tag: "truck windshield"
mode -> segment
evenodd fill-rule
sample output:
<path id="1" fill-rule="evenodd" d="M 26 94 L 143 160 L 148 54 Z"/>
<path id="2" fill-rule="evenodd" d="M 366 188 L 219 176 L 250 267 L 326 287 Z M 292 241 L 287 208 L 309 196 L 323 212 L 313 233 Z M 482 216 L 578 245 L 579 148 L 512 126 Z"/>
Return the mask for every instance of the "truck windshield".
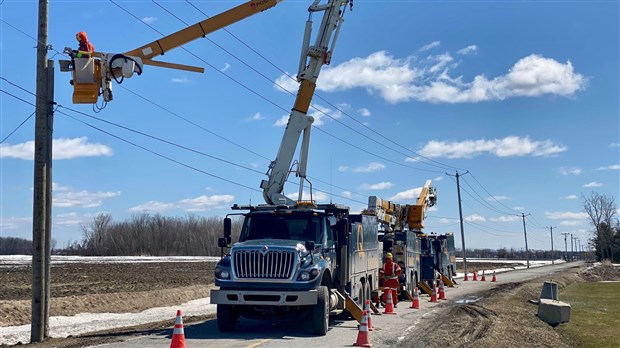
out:
<path id="1" fill-rule="evenodd" d="M 241 233 L 240 241 L 263 239 L 276 239 L 306 241 L 314 241 L 319 244 L 322 243 L 321 232 L 322 228 L 320 219 L 316 216 L 292 216 L 270 215 L 254 215 L 246 217 Z"/>

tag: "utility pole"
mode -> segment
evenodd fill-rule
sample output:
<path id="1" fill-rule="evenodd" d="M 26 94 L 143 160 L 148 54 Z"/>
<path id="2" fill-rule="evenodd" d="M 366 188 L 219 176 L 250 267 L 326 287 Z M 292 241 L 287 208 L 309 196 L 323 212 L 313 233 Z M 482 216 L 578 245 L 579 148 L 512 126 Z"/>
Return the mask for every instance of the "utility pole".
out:
<path id="1" fill-rule="evenodd" d="M 526 257 L 527 263 L 527 267 L 529 270 L 530 266 L 529 255 L 529 251 L 528 247 L 526 230 L 525 217 L 531 215 L 529 214 L 525 215 L 524 213 L 521 214 L 523 221 L 523 225 L 525 240 Z"/>
<path id="2" fill-rule="evenodd" d="M 573 259 L 574 255 L 574 249 L 573 245 L 575 244 L 573 244 L 574 238 L 572 232 L 571 234 L 571 260 Z"/>
<path id="3" fill-rule="evenodd" d="M 568 262 L 567 244 L 567 236 L 570 234 L 566 232 L 560 234 L 564 235 L 565 249 L 565 260 Z"/>
<path id="4" fill-rule="evenodd" d="M 550 226 L 551 240 L 551 250 L 552 266 L 554 263 L 554 248 L 553 231 L 554 226 Z"/>
<path id="5" fill-rule="evenodd" d="M 32 283 L 31 342 L 42 342 L 49 334 L 50 263 L 51 257 L 51 215 L 52 198 L 51 193 L 52 181 L 51 177 L 53 114 L 53 61 L 47 59 L 48 41 L 48 5 L 47 0 L 39 0 L 38 19 L 36 86 L 35 135 L 34 162 L 33 207 L 33 255 L 32 262 L 33 274 Z"/>
<path id="6" fill-rule="evenodd" d="M 464 234 L 464 230 L 462 210 L 461 200 L 460 189 L 459 177 L 468 173 L 468 170 L 463 174 L 459 175 L 457 170 L 455 176 L 456 177 L 457 189 L 458 202 L 459 210 L 459 216 L 461 236 L 462 246 L 463 269 L 464 271 L 465 277 L 467 277 L 467 272 L 466 251 Z M 450 174 L 446 173 L 446 175 L 451 176 Z"/>

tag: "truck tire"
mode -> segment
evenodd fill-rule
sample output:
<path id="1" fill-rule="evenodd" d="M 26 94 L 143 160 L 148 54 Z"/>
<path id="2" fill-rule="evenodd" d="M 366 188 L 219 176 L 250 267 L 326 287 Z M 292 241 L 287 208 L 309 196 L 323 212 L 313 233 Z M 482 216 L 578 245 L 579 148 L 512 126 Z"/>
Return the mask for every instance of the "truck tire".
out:
<path id="1" fill-rule="evenodd" d="M 235 324 L 237 320 L 238 316 L 234 308 L 230 305 L 218 304 L 217 307 L 217 320 L 218 328 L 220 332 L 232 332 L 235 328 Z"/>
<path id="2" fill-rule="evenodd" d="M 330 299 L 328 286 L 320 286 L 317 288 L 318 292 L 317 304 L 312 308 L 311 317 L 313 332 L 318 335 L 323 336 L 327 334 L 329 323 L 329 314 L 330 310 L 329 297 Z"/>

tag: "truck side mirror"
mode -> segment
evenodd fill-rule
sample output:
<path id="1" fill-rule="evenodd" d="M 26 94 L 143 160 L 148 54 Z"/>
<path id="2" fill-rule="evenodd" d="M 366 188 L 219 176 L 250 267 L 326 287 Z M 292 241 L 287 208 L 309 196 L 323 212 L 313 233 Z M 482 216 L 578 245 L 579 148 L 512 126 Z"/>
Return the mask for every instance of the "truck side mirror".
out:
<path id="1" fill-rule="evenodd" d="M 223 248 L 227 247 L 229 243 L 230 237 L 228 237 L 228 239 L 225 237 L 222 237 L 218 238 L 218 247 Z"/>
<path id="2" fill-rule="evenodd" d="M 224 237 L 226 237 L 229 242 L 230 240 L 231 233 L 232 227 L 232 222 L 230 218 L 228 217 L 227 216 L 224 220 Z"/>
<path id="3" fill-rule="evenodd" d="M 313 241 L 309 240 L 305 242 L 305 247 L 308 252 L 312 252 L 315 248 L 315 242 Z"/>

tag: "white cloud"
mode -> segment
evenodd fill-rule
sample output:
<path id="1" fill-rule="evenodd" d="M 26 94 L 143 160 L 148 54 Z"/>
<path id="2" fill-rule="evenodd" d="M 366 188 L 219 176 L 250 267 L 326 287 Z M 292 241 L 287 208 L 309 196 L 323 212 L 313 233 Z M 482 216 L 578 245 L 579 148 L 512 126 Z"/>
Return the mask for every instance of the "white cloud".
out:
<path id="1" fill-rule="evenodd" d="M 561 220 L 560 225 L 567 226 L 574 226 L 581 225 L 585 222 L 577 220 L 576 220 L 565 220 L 567 221 L 562 221 Z"/>
<path id="2" fill-rule="evenodd" d="M 476 45 L 470 45 L 457 51 L 458 54 L 463 55 L 473 54 L 477 52 L 478 48 Z"/>
<path id="3" fill-rule="evenodd" d="M 229 63 L 225 63 L 224 67 L 221 69 L 220 70 L 220 71 L 224 72 L 228 70 L 231 66 Z"/>
<path id="4" fill-rule="evenodd" d="M 259 121 L 264 119 L 264 117 L 260 114 L 262 113 L 258 112 L 256 113 L 248 119 L 251 121 Z"/>
<path id="5" fill-rule="evenodd" d="M 398 202 L 402 202 L 407 203 L 404 201 L 416 200 L 419 196 L 422 189 L 422 187 L 417 187 L 419 188 L 414 188 L 399 192 L 395 195 L 389 198 L 388 199 L 388 200 Z"/>
<path id="6" fill-rule="evenodd" d="M 508 215 L 510 216 L 502 216 L 495 218 L 491 218 L 488 220 L 495 222 L 512 222 L 519 221 L 523 218 L 515 215 L 512 216 Z"/>
<path id="7" fill-rule="evenodd" d="M 465 221 L 474 222 L 485 222 L 486 220 L 487 219 L 478 214 L 473 214 L 464 218 Z"/>
<path id="8" fill-rule="evenodd" d="M 603 166 L 596 169 L 597 170 L 620 170 L 620 164 L 616 164 L 616 165 Z"/>
<path id="9" fill-rule="evenodd" d="M 426 144 L 419 152 L 422 156 L 429 157 L 466 158 L 471 158 L 482 154 L 483 153 L 489 153 L 501 157 L 524 156 L 528 155 L 535 156 L 550 156 L 567 150 L 567 148 L 561 145 L 555 144 L 550 140 L 538 141 L 532 141 L 528 137 L 522 138 L 515 136 L 509 136 L 502 139 L 484 140 L 467 140 L 459 142 L 431 141 Z"/>
<path id="10" fill-rule="evenodd" d="M 434 177 L 433 181 L 441 181 L 445 178 L 443 176 L 439 176 L 435 178 Z"/>
<path id="11" fill-rule="evenodd" d="M 129 208 L 128 211 L 138 213 L 157 213 L 161 212 L 175 208 L 174 204 L 167 203 L 155 201 L 149 201 L 149 202 L 136 206 Z"/>
<path id="12" fill-rule="evenodd" d="M 362 116 L 365 117 L 369 117 L 371 116 L 371 112 L 366 108 L 361 108 L 356 111 Z"/>
<path id="13" fill-rule="evenodd" d="M 507 196 L 490 196 L 485 199 L 485 200 L 489 202 L 498 201 L 507 200 L 511 198 Z"/>
<path id="14" fill-rule="evenodd" d="M 80 214 L 76 212 L 57 214 L 54 220 L 56 225 L 67 226 L 76 226 L 85 225 L 92 221 L 97 214 Z"/>
<path id="15" fill-rule="evenodd" d="M 3 230 L 15 230 L 22 229 L 28 226 L 28 225 L 32 225 L 32 217 L 14 217 L 0 216 L 0 228 Z"/>
<path id="16" fill-rule="evenodd" d="M 157 22 L 157 18 L 152 16 L 146 16 L 148 17 L 144 17 L 140 20 L 143 20 L 141 21 L 147 24 L 153 24 L 156 20 Z"/>
<path id="17" fill-rule="evenodd" d="M 347 166 L 341 165 L 343 166 L 339 166 L 338 169 L 339 172 L 344 172 L 348 170 L 350 168 Z"/>
<path id="18" fill-rule="evenodd" d="M 588 214 L 584 212 L 576 212 L 578 213 L 572 212 L 545 212 L 546 217 L 550 219 L 586 219 L 588 218 Z"/>
<path id="19" fill-rule="evenodd" d="M 274 88 L 279 91 L 283 90 L 291 93 L 295 93 L 298 91 L 299 87 L 299 82 L 298 82 L 290 77 L 288 72 L 284 72 L 286 73 L 277 78 L 274 84 Z"/>
<path id="20" fill-rule="evenodd" d="M 525 208 L 520 206 L 516 206 L 512 208 L 513 210 L 520 211 L 524 211 L 525 209 Z"/>
<path id="21" fill-rule="evenodd" d="M 610 145 L 608 146 L 613 147 L 620 147 L 620 143 L 617 143 L 613 142 L 615 143 L 610 143 Z"/>
<path id="22" fill-rule="evenodd" d="M 226 204 L 231 203 L 234 199 L 234 195 L 214 195 L 210 196 L 206 195 L 203 195 L 198 197 L 185 199 L 179 201 L 179 207 L 186 211 L 206 211 L 207 209 L 220 207 Z"/>
<path id="23" fill-rule="evenodd" d="M 308 115 L 314 118 L 313 126 L 320 126 L 324 124 L 324 119 L 327 115 L 328 118 L 338 119 L 342 117 L 342 112 L 339 110 L 333 110 L 329 108 L 323 106 L 319 104 L 312 104 L 309 111 Z M 289 114 L 283 116 L 273 124 L 274 127 L 279 127 L 286 126 L 289 119 Z"/>
<path id="24" fill-rule="evenodd" d="M 381 183 L 371 184 L 362 184 L 361 187 L 362 189 L 369 190 L 379 190 L 386 189 L 390 188 L 394 186 L 394 184 L 390 182 L 379 182 Z"/>
<path id="25" fill-rule="evenodd" d="M 419 51 L 424 52 L 436 47 L 440 46 L 440 41 L 434 41 L 426 45 L 419 49 Z"/>
<path id="26" fill-rule="evenodd" d="M 590 182 L 582 186 L 585 188 L 588 188 L 599 187 L 603 186 L 603 184 L 595 181 L 591 182 Z"/>
<path id="27" fill-rule="evenodd" d="M 579 175 L 582 173 L 582 169 L 573 167 L 560 167 L 559 170 L 561 174 L 566 176 L 569 175 Z"/>
<path id="28" fill-rule="evenodd" d="M 321 202 L 328 202 L 329 200 L 329 195 L 326 193 L 317 191 L 313 191 L 312 197 L 313 201 L 320 203 Z M 309 191 L 305 190 L 304 190 L 302 194 L 302 200 L 310 200 L 310 196 Z M 298 198 L 298 192 L 293 192 L 295 193 L 286 194 L 287 197 L 293 200 L 297 200 Z"/>
<path id="29" fill-rule="evenodd" d="M 553 59 L 533 54 L 520 59 L 503 75 L 492 78 L 488 78 L 481 73 L 468 82 L 463 81 L 462 76 L 452 77 L 450 72 L 459 65 L 449 53 L 433 56 L 421 57 L 411 56 L 399 59 L 384 51 L 379 51 L 362 58 L 354 58 L 338 65 L 325 68 L 317 85 L 318 90 L 328 92 L 362 88 L 371 94 L 377 94 L 389 103 L 396 103 L 414 100 L 435 103 L 474 103 L 484 101 L 501 100 L 517 97 L 535 97 L 547 94 L 569 97 L 586 87 L 587 79 L 574 71 L 572 64 L 568 61 L 563 64 Z M 297 82 L 293 81 L 286 75 L 281 75 L 276 82 L 291 92 L 295 92 L 298 86 Z"/>
<path id="30" fill-rule="evenodd" d="M 352 171 L 358 173 L 368 173 L 380 171 L 386 168 L 386 166 L 381 163 L 375 162 L 371 162 L 366 166 L 353 168 Z"/>
<path id="31" fill-rule="evenodd" d="M 176 77 L 171 79 L 171 82 L 175 83 L 184 84 L 189 82 L 189 79 L 186 77 Z"/>
<path id="32" fill-rule="evenodd" d="M 73 139 L 63 138 L 53 140 L 53 160 L 72 159 L 82 157 L 113 156 L 113 150 L 109 147 L 105 145 L 97 143 L 87 143 L 87 137 L 82 137 Z M 28 141 L 23 143 L 14 145 L 4 144 L 0 144 L 0 158 L 12 158 L 30 160 L 34 160 L 34 141 Z"/>
<path id="33" fill-rule="evenodd" d="M 283 115 L 281 118 L 276 121 L 273 125 L 275 127 L 282 127 L 287 125 L 289 117 L 289 115 Z"/>
<path id="34" fill-rule="evenodd" d="M 53 182 L 52 187 L 53 194 L 52 203 L 53 207 L 64 208 L 87 208 L 98 207 L 103 204 L 103 200 L 115 197 L 120 196 L 121 192 L 91 192 L 84 190 L 78 191 L 74 191 L 69 187 L 62 186 Z"/>
<path id="35" fill-rule="evenodd" d="M 576 200 L 578 197 L 576 195 L 572 194 L 564 197 L 563 197 L 564 199 L 571 200 Z"/>
<path id="36" fill-rule="evenodd" d="M 443 224 L 449 224 L 458 223 L 459 221 L 458 219 L 440 218 L 438 221 Z"/>

